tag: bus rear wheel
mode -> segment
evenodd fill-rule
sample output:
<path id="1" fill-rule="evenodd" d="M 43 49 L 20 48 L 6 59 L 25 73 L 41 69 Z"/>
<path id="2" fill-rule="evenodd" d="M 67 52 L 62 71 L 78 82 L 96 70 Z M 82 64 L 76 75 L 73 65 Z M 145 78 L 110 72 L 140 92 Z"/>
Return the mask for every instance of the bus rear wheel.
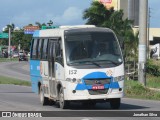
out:
<path id="1" fill-rule="evenodd" d="M 110 99 L 110 107 L 113 109 L 119 109 L 120 108 L 121 100 L 120 98 L 112 98 L 114 99 Z"/>
<path id="2" fill-rule="evenodd" d="M 46 105 L 48 105 L 49 102 L 48 97 L 47 99 L 44 95 L 44 91 L 42 85 L 40 87 L 40 94 L 39 92 L 40 97 L 40 101 L 43 106 Z"/>
<path id="3" fill-rule="evenodd" d="M 62 87 L 61 86 L 59 93 L 59 105 L 61 109 L 65 109 L 68 108 L 69 104 L 69 101 L 64 100 L 64 92 Z"/>

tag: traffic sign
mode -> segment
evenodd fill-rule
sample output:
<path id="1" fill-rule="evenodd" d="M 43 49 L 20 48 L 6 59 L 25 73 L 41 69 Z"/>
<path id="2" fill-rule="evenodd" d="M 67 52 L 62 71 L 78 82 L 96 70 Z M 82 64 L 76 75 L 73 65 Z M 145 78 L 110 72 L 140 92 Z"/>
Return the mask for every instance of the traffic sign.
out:
<path id="1" fill-rule="evenodd" d="M 8 38 L 9 37 L 8 33 L 0 33 L 0 38 Z"/>
<path id="2" fill-rule="evenodd" d="M 24 29 L 26 31 L 35 30 L 39 30 L 39 26 L 25 26 Z"/>
<path id="3" fill-rule="evenodd" d="M 45 29 L 54 29 L 59 27 L 57 26 L 42 26 L 41 30 L 42 28 L 42 30 Z"/>
<path id="4" fill-rule="evenodd" d="M 34 34 L 34 31 L 24 31 L 24 34 Z"/>
<path id="5" fill-rule="evenodd" d="M 39 30 L 39 26 L 25 26 L 24 29 L 24 33 L 27 34 L 33 34 L 35 30 Z"/>

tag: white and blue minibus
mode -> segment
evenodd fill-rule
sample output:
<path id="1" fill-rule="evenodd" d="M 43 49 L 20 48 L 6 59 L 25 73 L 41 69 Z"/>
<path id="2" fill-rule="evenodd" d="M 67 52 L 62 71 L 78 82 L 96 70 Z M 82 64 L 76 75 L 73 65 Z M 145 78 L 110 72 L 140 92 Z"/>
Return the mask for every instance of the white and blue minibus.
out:
<path id="1" fill-rule="evenodd" d="M 39 94 L 42 105 L 45 105 L 51 102 L 53 103 L 57 102 L 62 109 L 69 107 L 71 102 L 81 102 L 85 105 L 86 103 L 92 106 L 99 102 L 110 102 L 111 109 L 118 109 L 121 103 L 121 99 L 124 95 L 124 63 L 123 59 L 122 54 L 118 40 L 115 34 L 111 29 L 105 28 L 96 27 L 92 25 L 80 25 L 78 26 L 61 26 L 58 28 L 52 29 L 38 30 L 34 32 L 32 41 L 31 45 L 30 66 L 30 72 L 32 87 L 32 91 Z"/>

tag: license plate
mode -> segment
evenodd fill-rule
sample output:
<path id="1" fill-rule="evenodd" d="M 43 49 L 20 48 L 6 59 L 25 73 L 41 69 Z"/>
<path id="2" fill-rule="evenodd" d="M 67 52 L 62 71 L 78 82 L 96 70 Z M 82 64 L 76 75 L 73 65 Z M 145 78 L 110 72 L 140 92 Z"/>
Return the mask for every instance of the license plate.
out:
<path id="1" fill-rule="evenodd" d="M 104 89 L 104 85 L 93 85 L 92 88 L 92 90 L 103 90 Z"/>

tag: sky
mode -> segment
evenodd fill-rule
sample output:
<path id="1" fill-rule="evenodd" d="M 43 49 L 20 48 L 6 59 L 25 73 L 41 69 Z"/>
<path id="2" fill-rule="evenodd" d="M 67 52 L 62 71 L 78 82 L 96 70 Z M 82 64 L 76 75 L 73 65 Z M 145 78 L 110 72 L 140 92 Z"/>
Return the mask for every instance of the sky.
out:
<path id="1" fill-rule="evenodd" d="M 50 20 L 52 20 L 55 25 L 76 25 L 85 24 L 86 21 L 82 19 L 83 14 L 84 10 L 90 7 L 92 0 L 0 0 L 0 31 L 2 31 L 2 28 L 6 26 L 7 24 L 14 23 L 16 27 L 20 27 L 21 28 L 29 24 L 35 24 L 35 22 L 46 23 Z M 149 5 L 151 9 L 150 27 L 156 27 L 160 28 L 160 10 L 159 6 L 160 4 L 160 0 L 149 0 Z"/>

